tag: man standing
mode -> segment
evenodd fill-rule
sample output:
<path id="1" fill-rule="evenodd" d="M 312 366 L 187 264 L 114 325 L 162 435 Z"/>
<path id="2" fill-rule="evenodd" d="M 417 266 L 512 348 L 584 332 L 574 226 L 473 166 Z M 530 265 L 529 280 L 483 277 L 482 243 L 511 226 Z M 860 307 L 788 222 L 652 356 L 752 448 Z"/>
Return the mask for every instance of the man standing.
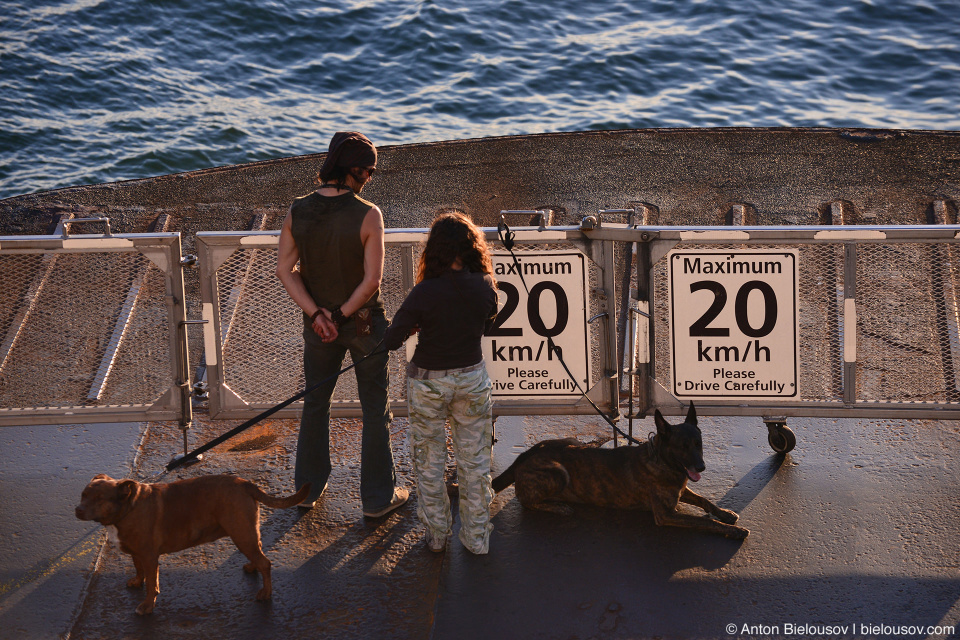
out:
<path id="1" fill-rule="evenodd" d="M 363 359 L 378 348 L 388 325 L 379 296 L 384 256 L 384 224 L 380 208 L 358 196 L 376 170 L 377 151 L 368 138 L 357 132 L 337 132 L 333 137 L 324 163 L 318 175 L 320 186 L 314 193 L 295 199 L 282 225 L 276 273 L 290 296 L 304 312 L 304 375 L 307 388 L 339 372 L 347 349 L 352 355 L 363 417 L 361 453 L 361 501 L 365 517 L 382 517 L 406 502 L 409 491 L 397 487 L 389 431 L 387 352 Z M 298 439 L 295 475 L 297 489 L 309 481 L 312 485 L 311 495 L 299 506 L 311 509 L 324 491 L 330 473 L 329 428 L 331 400 L 336 382 L 336 377 L 306 395 Z"/>

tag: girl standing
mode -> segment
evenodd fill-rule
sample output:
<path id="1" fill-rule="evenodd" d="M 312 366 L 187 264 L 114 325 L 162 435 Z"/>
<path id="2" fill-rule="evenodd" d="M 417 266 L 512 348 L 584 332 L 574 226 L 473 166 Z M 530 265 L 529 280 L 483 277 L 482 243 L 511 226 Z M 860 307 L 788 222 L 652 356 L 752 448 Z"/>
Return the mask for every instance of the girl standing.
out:
<path id="1" fill-rule="evenodd" d="M 434 553 L 443 551 L 452 529 L 452 517 L 444 477 L 447 453 L 444 423 L 449 419 L 458 474 L 461 527 L 459 537 L 465 548 L 475 554 L 487 554 L 491 530 L 489 506 L 494 494 L 491 487 L 492 407 L 491 386 L 482 357 L 481 337 L 497 316 L 497 293 L 489 254 L 482 232 L 463 214 L 449 212 L 435 219 L 420 261 L 417 285 L 412 289 L 388 328 L 384 344 L 391 350 L 399 348 L 412 333 L 419 331 L 418 343 L 408 370 L 407 394 L 413 466 L 417 476 L 418 516 L 427 528 L 427 544 Z"/>

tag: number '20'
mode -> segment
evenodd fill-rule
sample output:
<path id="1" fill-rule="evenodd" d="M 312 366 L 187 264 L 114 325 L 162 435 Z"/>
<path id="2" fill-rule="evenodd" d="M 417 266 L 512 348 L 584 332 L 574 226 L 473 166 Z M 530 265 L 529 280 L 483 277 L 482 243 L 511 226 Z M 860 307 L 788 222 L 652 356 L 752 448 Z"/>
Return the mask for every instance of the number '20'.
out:
<path id="1" fill-rule="evenodd" d="M 763 337 L 770 334 L 776 325 L 778 310 L 776 294 L 771 286 L 765 282 L 754 280 L 743 284 L 737 292 L 735 300 L 735 313 L 737 326 L 744 335 L 756 338 Z M 714 294 L 713 302 L 703 315 L 690 326 L 690 337 L 723 337 L 731 335 L 728 327 L 713 327 L 709 325 L 720 315 L 728 300 L 726 288 L 719 282 L 706 280 L 695 282 L 690 285 L 691 294 L 706 289 Z M 763 296 L 764 307 L 763 322 L 757 329 L 753 327 L 748 316 L 748 298 L 755 290 Z"/>
<path id="2" fill-rule="evenodd" d="M 533 286 L 530 290 L 527 302 L 527 313 L 529 325 L 537 335 L 548 337 L 553 337 L 562 333 L 568 323 L 569 315 L 569 306 L 565 291 L 560 284 L 550 281 L 543 281 Z M 507 295 L 507 299 L 486 336 L 522 336 L 522 327 L 510 328 L 503 326 L 510 317 L 516 310 L 519 304 L 520 294 L 516 286 L 508 282 L 499 281 L 496 286 Z M 557 311 L 554 326 L 547 328 L 540 314 L 540 297 L 546 289 L 550 291 L 555 298 Z"/>

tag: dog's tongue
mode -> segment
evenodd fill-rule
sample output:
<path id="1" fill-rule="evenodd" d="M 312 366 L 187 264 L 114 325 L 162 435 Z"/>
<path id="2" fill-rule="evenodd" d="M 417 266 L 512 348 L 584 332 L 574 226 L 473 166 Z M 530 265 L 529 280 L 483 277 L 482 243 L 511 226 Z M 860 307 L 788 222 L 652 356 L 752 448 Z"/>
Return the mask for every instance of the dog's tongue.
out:
<path id="1" fill-rule="evenodd" d="M 701 475 L 692 468 L 688 468 L 686 471 L 689 478 L 694 482 L 700 481 Z"/>

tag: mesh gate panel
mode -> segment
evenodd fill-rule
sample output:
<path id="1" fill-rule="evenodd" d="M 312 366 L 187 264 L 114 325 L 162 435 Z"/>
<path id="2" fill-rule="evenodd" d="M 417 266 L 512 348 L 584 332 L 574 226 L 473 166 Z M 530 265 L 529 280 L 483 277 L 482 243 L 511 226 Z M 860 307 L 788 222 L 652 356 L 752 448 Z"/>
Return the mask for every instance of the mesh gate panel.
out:
<path id="1" fill-rule="evenodd" d="M 276 249 L 240 248 L 226 260 L 217 273 L 225 383 L 237 394 L 249 402 L 264 402 L 293 395 L 303 388 L 302 354 L 302 314 L 287 296 L 274 272 L 276 265 Z"/>
<path id="2" fill-rule="evenodd" d="M 843 247 L 835 245 L 780 246 L 776 245 L 750 245 L 756 249 L 798 249 L 798 311 L 799 369 L 798 373 L 799 399 L 839 403 L 843 401 L 842 318 L 843 298 Z M 671 370 L 667 262 L 663 259 L 654 267 L 656 335 L 656 377 L 666 388 L 670 388 Z M 732 251 L 745 248 L 740 245 L 684 245 L 682 250 L 699 251 L 705 250 Z"/>
<path id="3" fill-rule="evenodd" d="M 84 253 L 0 254 L 0 273 L 4 273 L 0 296 L 0 400 L 1 409 L 138 406 L 151 404 L 173 385 L 170 361 L 170 343 L 165 274 L 139 252 Z"/>
<path id="4" fill-rule="evenodd" d="M 856 401 L 880 403 L 960 402 L 956 369 L 960 351 L 958 336 L 957 272 L 956 249 L 946 244 L 897 243 L 885 244 L 864 243 L 856 245 L 856 276 L 855 293 L 857 317 L 856 338 Z M 844 244 L 812 244 L 770 245 L 750 244 L 750 249 L 798 249 L 799 401 L 842 404 L 844 383 L 844 283 Z M 653 268 L 655 345 L 655 375 L 660 384 L 670 389 L 671 368 L 667 259 L 659 261 Z M 678 250 L 736 251 L 745 245 L 683 245 Z"/>
<path id="5" fill-rule="evenodd" d="M 277 251 L 275 247 L 246 247 L 240 246 L 216 270 L 216 285 L 220 313 L 223 377 L 225 385 L 251 406 L 275 404 L 302 391 L 304 384 L 302 361 L 302 313 L 289 297 L 275 274 Z M 414 279 L 422 248 L 420 243 L 391 242 L 389 233 L 386 239 L 384 272 L 381 288 L 381 297 L 389 320 L 405 299 L 403 250 L 408 249 L 412 255 L 413 272 L 408 277 Z M 403 402 L 406 397 L 406 361 L 405 348 L 389 354 L 390 399 Z M 339 379 L 333 397 L 334 403 L 357 403 L 356 377 L 348 373 Z M 601 351 L 598 340 L 591 340 L 591 377 L 595 381 L 601 378 Z M 550 249 L 565 251 L 577 250 L 573 244 L 517 244 L 515 252 Z M 592 290 L 599 286 L 599 268 L 588 259 L 589 277 L 588 285 Z M 588 318 L 598 313 L 601 303 L 591 295 Z M 503 249 L 495 243 L 488 243 L 490 251 Z M 343 367 L 349 366 L 352 361 L 348 352 Z"/>
<path id="6" fill-rule="evenodd" d="M 954 286 L 953 248 L 948 245 L 905 245 L 878 244 L 859 246 L 857 256 L 858 360 L 857 397 L 867 401 L 931 402 L 959 402 L 954 366 L 957 350 L 957 307 Z"/>
<path id="7" fill-rule="evenodd" d="M 221 265 L 216 274 L 221 320 L 221 341 L 223 345 L 223 374 L 226 385 L 246 402 L 253 404 L 273 404 L 299 393 L 304 387 L 302 359 L 303 339 L 303 317 L 299 308 L 289 297 L 275 274 L 277 252 L 275 248 L 239 248 Z M 381 294 L 388 318 L 398 309 L 405 295 L 399 246 L 387 244 Z M 401 351 L 391 355 L 389 367 L 391 399 L 405 398 L 405 359 Z M 339 378 L 333 397 L 334 402 L 351 402 L 357 400 L 356 378 L 350 373 Z M 348 352 L 342 366 L 351 366 L 352 360 Z"/>
<path id="8" fill-rule="evenodd" d="M 843 306 L 844 251 L 842 246 L 836 245 L 793 246 L 799 250 L 798 267 L 798 367 L 799 401 L 813 400 L 842 403 L 843 399 L 843 333 L 844 329 Z"/>

